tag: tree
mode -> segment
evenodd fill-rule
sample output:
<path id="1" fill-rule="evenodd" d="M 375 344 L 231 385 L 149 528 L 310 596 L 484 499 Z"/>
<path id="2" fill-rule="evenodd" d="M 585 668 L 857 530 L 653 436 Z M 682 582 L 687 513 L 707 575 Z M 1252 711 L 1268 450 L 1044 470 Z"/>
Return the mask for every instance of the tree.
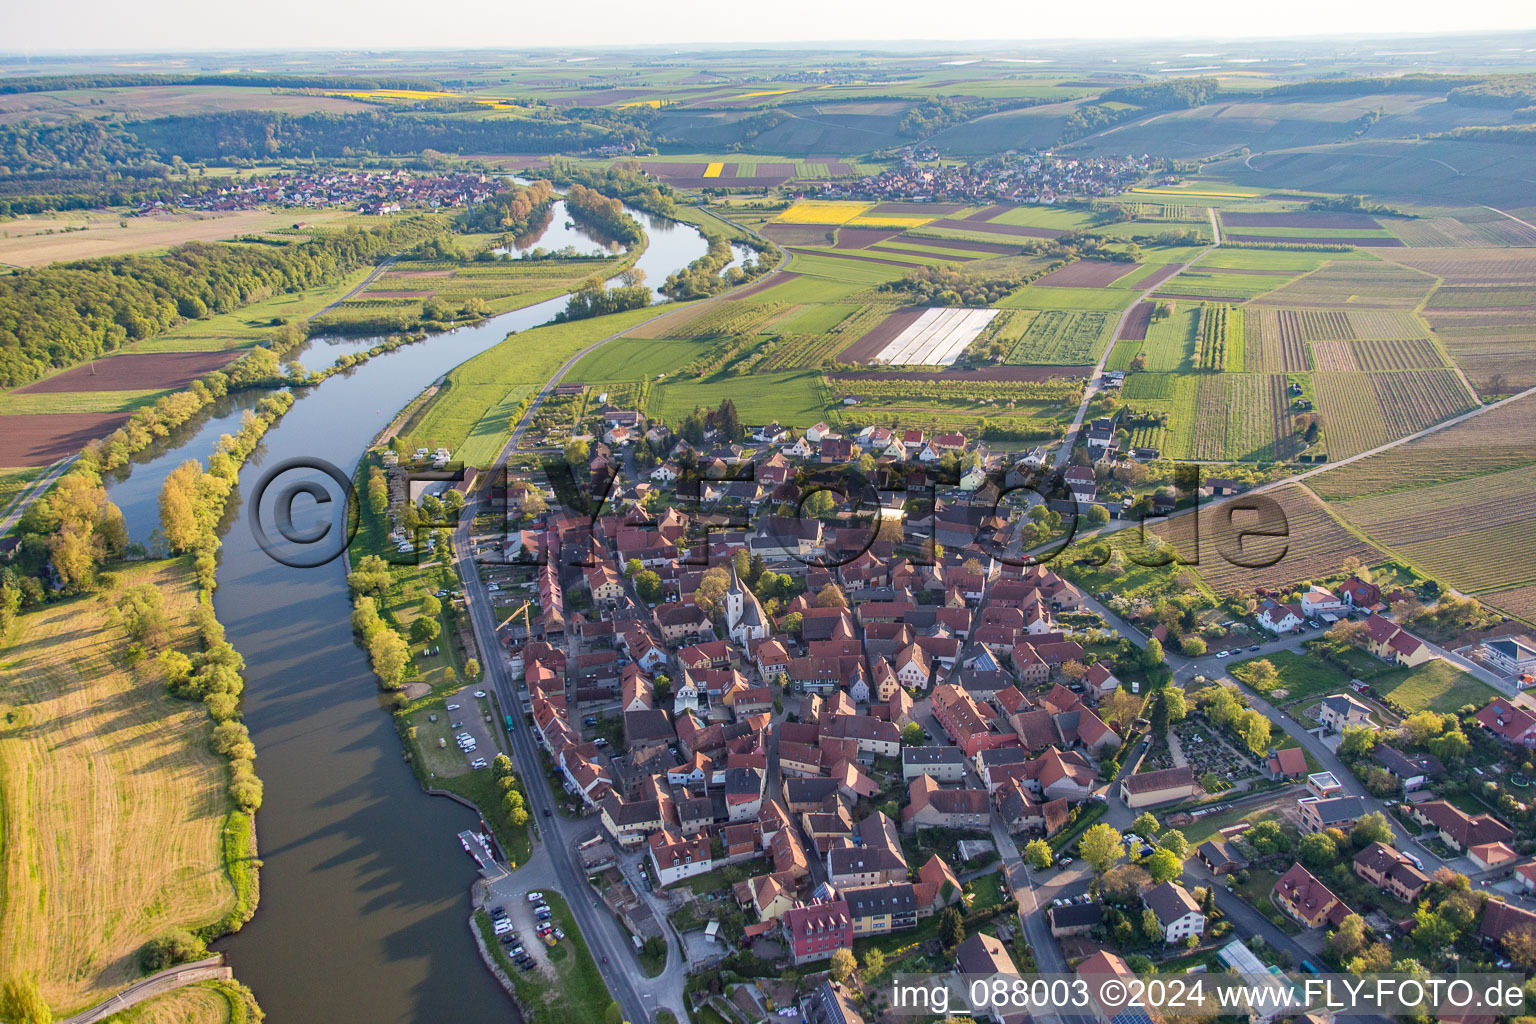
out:
<path id="1" fill-rule="evenodd" d="M 479 677 L 481 670 L 481 666 L 477 659 L 471 658 L 466 660 L 464 668 L 466 677 L 470 679 L 475 679 Z"/>
<path id="2" fill-rule="evenodd" d="M 1191 635 L 1183 638 L 1180 643 L 1181 650 L 1184 655 L 1197 658 L 1206 655 L 1208 648 L 1206 642 L 1200 637 Z"/>
<path id="3" fill-rule="evenodd" d="M 1148 907 L 1142 911 L 1140 923 L 1141 930 L 1145 938 L 1149 941 L 1156 941 L 1163 940 L 1166 934 L 1156 913 L 1152 908 Z"/>
<path id="4" fill-rule="evenodd" d="M 1368 940 L 1364 921 L 1360 915 L 1352 913 L 1341 920 L 1337 929 L 1328 936 L 1327 943 L 1330 951 L 1338 962 L 1344 963 L 1355 956 L 1366 947 Z"/>
<path id="5" fill-rule="evenodd" d="M 410 650 L 403 638 L 393 628 L 385 628 L 377 631 L 369 641 L 368 647 L 371 662 L 383 688 L 391 690 L 399 688 L 403 682 L 405 669 L 410 659 Z"/>
<path id="6" fill-rule="evenodd" d="M 1188 709 L 1188 704 L 1183 690 L 1171 685 L 1159 689 L 1159 699 L 1163 705 L 1164 713 L 1170 723 L 1176 723 L 1182 721 L 1187 717 Z"/>
<path id="7" fill-rule="evenodd" d="M 1437 912 L 1430 909 L 1427 902 L 1421 904 L 1415 914 L 1412 935 L 1413 941 L 1424 953 L 1434 955 L 1453 944 L 1457 937 L 1457 929 Z"/>
<path id="8" fill-rule="evenodd" d="M 1402 724 L 1410 742 L 1416 745 L 1423 745 L 1446 730 L 1446 724 L 1441 715 L 1431 710 L 1423 710 L 1408 716 Z M 1455 724 L 1455 717 L 1447 716 L 1451 724 Z"/>
<path id="9" fill-rule="evenodd" d="M 1341 758 L 1353 759 L 1362 758 L 1369 755 L 1377 744 L 1378 738 L 1375 730 L 1367 726 L 1344 726 L 1337 751 Z"/>
<path id="10" fill-rule="evenodd" d="M 925 738 L 924 728 L 916 722 L 909 722 L 901 731 L 901 742 L 905 745 L 913 746 L 921 744 Z"/>
<path id="11" fill-rule="evenodd" d="M 1162 664 L 1164 660 L 1164 653 L 1162 644 L 1153 636 L 1147 642 L 1142 652 L 1142 663 L 1145 668 L 1151 669 Z"/>
<path id="12" fill-rule="evenodd" d="M 1319 832 L 1304 836 L 1298 844 L 1298 853 L 1303 864 L 1312 870 L 1321 870 L 1337 862 L 1338 858 L 1337 846 L 1332 838 L 1325 833 Z"/>
<path id="13" fill-rule="evenodd" d="M 1170 851 L 1182 861 L 1189 855 L 1189 843 L 1182 831 L 1171 829 L 1159 836 L 1158 845 L 1162 848 Z"/>
<path id="14" fill-rule="evenodd" d="M 140 967 L 147 973 L 155 973 L 175 965 L 200 959 L 208 954 L 203 941 L 184 929 L 175 929 L 145 944 L 139 952 Z"/>
<path id="15" fill-rule="evenodd" d="M 1093 866 L 1097 874 L 1102 875 L 1114 861 L 1120 857 L 1122 848 L 1122 838 L 1120 833 L 1110 825 L 1101 823 L 1089 827 L 1079 841 L 1079 854 Z"/>
<path id="16" fill-rule="evenodd" d="M 1244 680 L 1253 689 L 1266 694 L 1279 683 L 1279 672 L 1272 661 L 1266 658 L 1249 662 L 1243 668 L 1245 673 Z"/>
<path id="17" fill-rule="evenodd" d="M 1249 750 L 1255 754 L 1263 754 L 1269 749 L 1271 732 L 1269 720 L 1257 711 L 1250 709 L 1243 713 L 1234 729 L 1247 746 Z"/>
<path id="18" fill-rule="evenodd" d="M 347 577 L 349 587 L 354 593 L 367 595 L 382 596 L 389 591 L 393 583 L 388 563 L 376 555 L 365 555 L 358 561 L 357 566 Z"/>
<path id="19" fill-rule="evenodd" d="M 945 949 L 953 949 L 965 940 L 965 930 L 962 916 L 956 907 L 948 907 L 941 914 L 939 925 L 939 935 Z"/>
<path id="20" fill-rule="evenodd" d="M 848 608 L 847 598 L 842 588 L 837 583 L 828 583 L 818 592 L 815 603 L 817 608 Z"/>
<path id="21" fill-rule="evenodd" d="M 573 438 L 564 445 L 563 454 L 566 462 L 572 465 L 585 466 L 590 460 L 590 447 L 586 440 L 578 438 Z"/>
<path id="22" fill-rule="evenodd" d="M 885 964 L 885 957 L 882 951 L 876 947 L 866 951 L 864 958 L 864 976 L 866 981 L 874 979 L 883 971 Z"/>
<path id="23" fill-rule="evenodd" d="M 1363 848 L 1375 842 L 1391 845 L 1393 838 L 1393 831 L 1384 813 L 1379 810 L 1363 815 L 1355 824 L 1350 833 L 1351 841 L 1356 848 Z"/>
<path id="24" fill-rule="evenodd" d="M 1064 678 L 1073 683 L 1080 682 L 1089 669 L 1081 662 L 1074 659 L 1068 659 L 1061 664 L 1060 671 Z"/>
<path id="25" fill-rule="evenodd" d="M 1159 824 L 1156 817 L 1149 811 L 1143 811 L 1132 823 L 1132 831 L 1150 841 L 1159 830 Z"/>
<path id="26" fill-rule="evenodd" d="M 440 633 L 440 626 L 437 619 L 423 616 L 414 620 L 410 629 L 410 639 L 413 644 L 428 643 L 437 638 Z"/>
<path id="27" fill-rule="evenodd" d="M 663 583 L 658 573 L 652 570 L 642 570 L 632 576 L 640 599 L 648 603 L 655 603 L 660 600 L 664 593 Z"/>
<path id="28" fill-rule="evenodd" d="M 164 480 L 159 500 L 161 531 L 172 551 L 183 552 L 191 549 L 196 543 L 200 535 L 192 496 L 183 485 L 179 475 L 175 471 Z M 194 459 L 182 465 L 190 464 L 200 473 L 202 468 Z"/>
<path id="29" fill-rule="evenodd" d="M 1109 515 L 1106 509 L 1100 504 L 1094 503 L 1088 510 L 1085 516 L 1086 522 L 1089 527 L 1094 528 L 1102 527 L 1109 522 Z"/>
<path id="30" fill-rule="evenodd" d="M 1037 838 L 1027 843 L 1023 851 L 1024 858 L 1035 870 L 1042 870 L 1049 868 L 1054 860 L 1053 853 L 1048 843 L 1041 839 Z"/>
<path id="31" fill-rule="evenodd" d="M 1175 879 L 1181 874 L 1183 867 L 1183 861 L 1169 849 L 1157 849 L 1145 862 L 1146 867 L 1154 883 L 1158 884 Z"/>
<path id="32" fill-rule="evenodd" d="M 10 978 L 0 985 L 0 1017 L 11 1024 L 51 1024 L 53 1017 L 51 1010 L 43 998 L 35 979 L 29 975 L 17 978 Z"/>
<path id="33" fill-rule="evenodd" d="M 723 596 L 730 585 L 730 577 L 725 569 L 717 566 L 706 571 L 702 576 L 694 595 L 695 602 L 706 614 L 715 615 L 720 609 Z"/>
<path id="34" fill-rule="evenodd" d="M 1465 759 L 1470 750 L 1470 743 L 1464 733 L 1459 728 L 1446 731 L 1426 744 L 1428 751 L 1446 764 L 1458 764 Z"/>
<path id="35" fill-rule="evenodd" d="M 830 973 L 834 981 L 840 984 L 846 983 L 858 967 L 852 949 L 840 948 L 833 953 L 830 963 Z"/>
<path id="36" fill-rule="evenodd" d="M 1244 835 L 1246 839 L 1259 855 L 1266 856 L 1282 852 L 1288 847 L 1286 837 L 1278 822 L 1271 820 L 1256 822 Z"/>

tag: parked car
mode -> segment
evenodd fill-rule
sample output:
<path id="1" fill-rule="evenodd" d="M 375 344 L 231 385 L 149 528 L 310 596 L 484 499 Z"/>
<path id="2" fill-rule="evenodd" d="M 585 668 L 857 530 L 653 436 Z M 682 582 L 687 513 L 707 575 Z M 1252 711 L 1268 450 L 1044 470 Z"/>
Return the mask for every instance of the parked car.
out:
<path id="1" fill-rule="evenodd" d="M 482 699 L 486 698 L 487 694 L 484 690 L 476 690 L 474 694 L 476 698 Z"/>
<path id="2" fill-rule="evenodd" d="M 478 758 L 471 762 L 472 769 L 479 770 L 487 769 L 489 766 L 488 762 L 483 758 Z"/>
<path id="3" fill-rule="evenodd" d="M 446 711 L 455 711 L 460 709 L 462 705 L 455 703 L 446 705 Z"/>
<path id="4" fill-rule="evenodd" d="M 1217 652 L 1216 657 L 1219 659 L 1225 659 L 1230 657 L 1232 652 L 1228 650 L 1225 650 Z"/>
<path id="5" fill-rule="evenodd" d="M 536 891 L 528 893 L 527 897 L 528 903 L 536 903 L 544 900 L 544 894 L 541 892 Z"/>

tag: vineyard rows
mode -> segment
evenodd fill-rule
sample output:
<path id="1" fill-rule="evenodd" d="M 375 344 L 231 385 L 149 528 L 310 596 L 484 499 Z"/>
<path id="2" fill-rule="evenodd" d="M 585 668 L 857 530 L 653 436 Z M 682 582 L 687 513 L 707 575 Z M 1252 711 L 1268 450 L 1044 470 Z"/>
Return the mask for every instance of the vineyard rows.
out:
<path id="1" fill-rule="evenodd" d="M 702 305 L 650 323 L 633 331 L 632 336 L 644 338 L 697 338 L 752 334 L 785 311 L 787 304 L 782 302 L 752 303 L 722 301 L 707 305 Z"/>
<path id="2" fill-rule="evenodd" d="M 1348 457 L 1419 430 L 1472 407 L 1474 400 L 1454 371 L 1441 369 L 1372 374 L 1361 372 L 1319 372 L 1313 375 L 1313 383 L 1327 438 L 1328 454 L 1334 459 Z"/>
<path id="3" fill-rule="evenodd" d="M 1343 499 L 1419 486 L 1428 483 L 1464 479 L 1536 462 L 1536 448 L 1529 439 L 1536 437 L 1536 399 L 1522 399 L 1443 430 L 1314 478 L 1313 489 L 1328 499 Z"/>
<path id="4" fill-rule="evenodd" d="M 1200 378 L 1188 457 L 1197 460 L 1224 461 L 1260 461 L 1292 458 L 1299 447 L 1293 433 L 1286 392 L 1287 378 L 1281 375 L 1243 373 Z"/>
<path id="5" fill-rule="evenodd" d="M 1400 310 L 1363 310 L 1347 312 L 1348 318 L 1355 338 L 1363 340 L 1389 340 L 1425 337 L 1426 333 L 1424 325 L 1414 313 Z"/>
<path id="6" fill-rule="evenodd" d="M 1220 506 L 1195 516 L 1180 517 L 1155 528 L 1155 532 L 1173 544 L 1184 559 L 1199 559 L 1197 572 L 1218 594 L 1249 593 L 1256 587 L 1283 588 L 1303 580 L 1320 578 L 1336 572 L 1349 558 L 1366 565 L 1381 561 L 1382 553 L 1349 531 L 1331 515 L 1324 505 L 1300 485 L 1292 485 L 1270 493 L 1284 512 L 1287 536 L 1270 539 L 1250 536 L 1241 543 L 1245 562 L 1274 561 L 1257 569 L 1236 565 L 1219 553 L 1218 545 L 1236 543 L 1220 520 L 1224 513 Z"/>
<path id="7" fill-rule="evenodd" d="M 818 367 L 835 361 L 838 354 L 856 341 L 888 316 L 892 309 L 889 305 L 862 306 L 824 334 L 787 334 L 780 336 L 761 365 L 764 370 L 771 371 Z"/>
<path id="8" fill-rule="evenodd" d="M 1245 350 L 1245 369 L 1258 372 L 1303 372 L 1309 369 L 1305 341 L 1298 333 L 1282 333 L 1278 311 L 1265 309 L 1256 316 L 1249 316 L 1247 322 L 1249 340 Z"/>
<path id="9" fill-rule="evenodd" d="M 1347 314 L 1340 311 L 1294 310 L 1282 309 L 1277 311 L 1278 326 L 1283 338 L 1301 341 L 1330 340 L 1349 340 L 1355 336 Z"/>

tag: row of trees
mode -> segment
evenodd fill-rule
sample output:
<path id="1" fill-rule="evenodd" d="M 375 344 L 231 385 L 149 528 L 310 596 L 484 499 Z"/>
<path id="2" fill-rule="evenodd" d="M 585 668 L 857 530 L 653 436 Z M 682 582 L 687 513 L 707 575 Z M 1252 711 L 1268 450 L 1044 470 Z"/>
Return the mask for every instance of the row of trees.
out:
<path id="1" fill-rule="evenodd" d="M 626 246 L 636 246 L 644 240 L 644 233 L 639 223 L 625 212 L 623 203 L 619 199 L 611 198 L 592 188 L 577 183 L 571 185 L 565 199 L 567 210 L 578 220 L 593 228 L 602 234 Z"/>

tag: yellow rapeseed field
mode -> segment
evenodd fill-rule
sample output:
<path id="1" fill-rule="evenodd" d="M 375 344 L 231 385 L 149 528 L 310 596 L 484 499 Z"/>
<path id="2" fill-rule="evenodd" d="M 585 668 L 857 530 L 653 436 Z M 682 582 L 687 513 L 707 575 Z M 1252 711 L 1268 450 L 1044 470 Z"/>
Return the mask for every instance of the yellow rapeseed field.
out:
<path id="1" fill-rule="evenodd" d="M 871 208 L 872 204 L 854 201 L 808 200 L 801 200 L 782 212 L 775 219 L 777 223 L 798 224 L 819 224 L 838 225 L 846 223 Z"/>
<path id="2" fill-rule="evenodd" d="M 733 98 L 740 99 L 788 94 L 797 90 L 792 89 L 782 89 L 778 90 L 768 90 L 744 93 Z"/>
<path id="3" fill-rule="evenodd" d="M 707 166 L 702 176 L 706 178 L 716 178 L 720 177 L 725 166 L 723 162 L 710 162 Z"/>

